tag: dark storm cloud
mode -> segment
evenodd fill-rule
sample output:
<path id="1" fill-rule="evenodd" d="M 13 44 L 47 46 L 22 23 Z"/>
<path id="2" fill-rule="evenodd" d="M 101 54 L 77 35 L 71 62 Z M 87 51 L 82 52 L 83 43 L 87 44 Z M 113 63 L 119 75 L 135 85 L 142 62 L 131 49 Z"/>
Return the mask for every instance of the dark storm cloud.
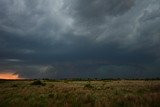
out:
<path id="1" fill-rule="evenodd" d="M 91 20 L 95 22 L 96 23 L 97 21 L 97 23 L 101 21 L 104 21 L 106 16 L 109 15 L 114 16 L 121 15 L 128 11 L 134 4 L 134 0 L 71 0 L 69 1 L 73 4 L 69 4 L 72 5 L 69 7 L 73 9 L 71 11 L 75 16 L 75 17 L 79 18 L 83 20 Z"/>
<path id="2" fill-rule="evenodd" d="M 141 73 L 143 77 L 152 74 L 150 71 L 153 71 L 153 74 L 160 74 L 157 67 L 153 67 L 153 65 L 158 66 L 160 62 L 160 1 L 158 0 L 84 0 L 18 0 L 0 0 L 0 57 L 1 71 L 13 69 L 19 73 L 24 77 L 30 78 L 46 77 L 68 77 L 93 77 L 105 75 L 125 77 L 130 75 L 126 74 L 132 71 L 131 75 L 135 72 L 142 71 L 147 73 Z M 144 66 L 143 70 L 139 66 Z M 136 78 L 137 73 L 135 73 Z"/>

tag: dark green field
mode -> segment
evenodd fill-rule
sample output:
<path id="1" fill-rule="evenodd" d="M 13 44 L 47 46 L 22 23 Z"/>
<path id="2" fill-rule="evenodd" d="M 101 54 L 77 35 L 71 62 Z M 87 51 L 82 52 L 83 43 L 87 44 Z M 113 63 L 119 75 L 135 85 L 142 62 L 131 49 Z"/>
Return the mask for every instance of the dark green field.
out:
<path id="1" fill-rule="evenodd" d="M 158 80 L 147 80 L 149 81 L 141 80 L 115 80 L 93 81 L 72 81 L 66 80 L 54 81 L 44 80 L 40 81 L 43 83 L 36 82 L 33 82 L 33 80 L 27 81 L 28 80 L 20 81 L 7 81 L 1 80 L 0 83 L 0 107 L 160 107 L 160 81 Z"/>

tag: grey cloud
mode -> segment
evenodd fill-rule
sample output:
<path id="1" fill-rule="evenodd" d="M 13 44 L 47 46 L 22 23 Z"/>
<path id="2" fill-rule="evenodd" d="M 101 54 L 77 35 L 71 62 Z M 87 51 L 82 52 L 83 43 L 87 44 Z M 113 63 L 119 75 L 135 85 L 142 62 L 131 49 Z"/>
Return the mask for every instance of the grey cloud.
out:
<path id="1" fill-rule="evenodd" d="M 50 78 L 54 79 L 73 78 L 128 78 L 126 79 L 133 78 L 152 78 L 159 77 L 160 75 L 159 71 L 160 69 L 158 66 L 154 66 L 138 65 L 122 65 L 124 64 L 116 65 L 115 64 L 113 65 L 107 64 L 107 62 L 90 62 L 86 61 L 88 62 L 76 62 L 78 63 L 70 62 L 57 63 L 50 65 L 33 65 L 35 64 L 29 65 L 22 65 L 24 64 L 16 65 L 13 64 L 9 66 L 4 66 L 0 68 L 0 73 L 7 72 L 15 74 L 15 73 L 19 75 L 19 77 L 28 78 L 33 78 L 31 79 L 40 78 Z"/>
<path id="2" fill-rule="evenodd" d="M 109 64 L 115 66 L 111 67 L 115 71 L 127 69 L 126 74 L 129 69 L 136 69 L 136 66 L 132 67 L 126 67 L 126 63 L 130 66 L 138 64 L 142 66 L 152 65 L 159 65 L 160 53 L 159 49 L 160 45 L 160 11 L 159 13 L 160 5 L 160 0 L 84 0 L 34 0 L 1 0 L 0 3 L 0 64 L 6 64 L 14 69 L 12 65 L 14 61 L 18 69 L 23 72 L 22 75 L 28 77 L 41 77 L 40 69 L 37 68 L 47 69 L 48 73 L 44 74 L 49 77 L 52 73 L 52 71 L 56 71 L 57 77 L 63 77 L 84 76 L 79 71 L 85 71 L 86 75 L 91 76 L 91 75 L 96 77 L 102 71 L 97 71 L 94 69 L 100 69 L 103 65 L 105 66 Z M 83 62 L 84 60 L 88 60 L 91 62 L 105 61 L 110 63 L 101 64 L 103 63 L 97 65 L 92 63 L 89 67 L 85 67 L 89 64 Z M 66 61 L 70 62 L 69 66 L 63 65 Z M 20 63 L 12 59 L 17 59 L 21 61 Z M 108 71 L 106 67 L 102 74 Z M 119 68 L 118 64 L 124 64 Z M 57 62 L 61 64 L 54 66 Z M 79 64 L 79 66 L 73 64 L 75 63 Z M 154 69 L 155 73 L 159 71 Z M 141 69 L 138 66 L 137 69 Z M 149 67 L 153 69 L 155 67 Z M 82 61 L 82 63 L 77 62 Z"/>
<path id="3" fill-rule="evenodd" d="M 134 1 L 132 0 L 100 0 L 102 1 L 96 0 L 71 0 L 71 4 L 72 3 L 69 9 L 69 14 L 71 14 L 74 18 L 75 16 L 74 25 L 75 31 L 74 31 L 76 35 L 91 35 L 91 37 L 96 38 L 94 37 L 101 36 L 108 28 L 106 27 L 110 27 L 110 26 L 116 17 L 119 17 L 129 11 L 134 5 Z"/>
<path id="4" fill-rule="evenodd" d="M 69 27 L 69 21 L 67 20 L 72 20 L 64 14 L 62 9 L 61 11 L 62 4 L 57 1 L 51 1 L 49 0 L 45 1 L 41 0 L 37 0 L 33 1 L 33 0 L 28 1 L 24 0 L 17 1 L 13 0 L 13 1 L 8 0 L 0 2 L 2 6 L 3 4 L 3 8 L 0 14 L 6 17 L 2 17 L 0 23 L 1 30 L 4 30 L 8 32 L 20 34 L 18 35 L 24 35 L 28 36 L 35 35 L 40 37 L 41 36 L 47 36 L 47 37 L 51 36 L 53 39 L 58 36 L 58 33 L 61 32 L 67 28 L 64 27 Z"/>
<path id="5" fill-rule="evenodd" d="M 107 15 L 114 15 L 112 16 L 124 14 L 126 12 L 134 5 L 134 0 L 100 0 L 102 1 L 98 0 L 72 0 L 71 2 L 75 4 L 71 5 L 71 9 L 73 9 L 73 13 L 77 15 L 76 17 L 78 17 L 86 19 L 94 19 L 103 18 Z"/>

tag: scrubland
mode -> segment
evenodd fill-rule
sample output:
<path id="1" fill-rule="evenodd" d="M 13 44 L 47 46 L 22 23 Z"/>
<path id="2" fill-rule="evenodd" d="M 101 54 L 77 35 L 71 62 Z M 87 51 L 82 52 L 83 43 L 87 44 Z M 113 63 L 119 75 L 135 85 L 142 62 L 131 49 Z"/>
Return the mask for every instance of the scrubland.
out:
<path id="1" fill-rule="evenodd" d="M 57 81 L 53 80 L 42 80 L 40 81 L 36 80 L 31 80 L 11 81 L 1 80 L 0 83 L 0 107 L 160 107 L 160 80 L 107 80 L 103 80 L 99 81 L 95 80 L 91 81 L 81 81 L 61 80 Z"/>

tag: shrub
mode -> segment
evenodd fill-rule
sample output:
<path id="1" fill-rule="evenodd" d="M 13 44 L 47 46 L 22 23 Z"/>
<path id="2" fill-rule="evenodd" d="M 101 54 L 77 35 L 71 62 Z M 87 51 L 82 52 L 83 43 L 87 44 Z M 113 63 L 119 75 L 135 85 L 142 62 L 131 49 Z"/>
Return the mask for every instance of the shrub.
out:
<path id="1" fill-rule="evenodd" d="M 91 89 L 94 87 L 89 83 L 85 85 L 84 88 Z"/>
<path id="2" fill-rule="evenodd" d="M 18 87 L 18 86 L 14 84 L 14 85 L 11 86 L 13 87 Z"/>
<path id="3" fill-rule="evenodd" d="M 44 83 L 39 80 L 34 80 L 32 84 L 31 82 L 31 85 L 40 85 L 45 86 L 47 84 L 45 83 Z"/>

